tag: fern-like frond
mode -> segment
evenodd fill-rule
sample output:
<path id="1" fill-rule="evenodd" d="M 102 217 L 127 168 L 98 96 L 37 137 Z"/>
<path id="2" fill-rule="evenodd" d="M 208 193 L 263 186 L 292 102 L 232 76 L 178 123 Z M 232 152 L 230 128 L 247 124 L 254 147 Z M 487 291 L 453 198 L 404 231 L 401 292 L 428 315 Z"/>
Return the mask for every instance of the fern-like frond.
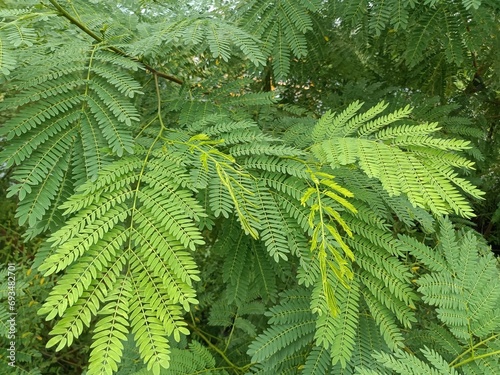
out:
<path id="1" fill-rule="evenodd" d="M 273 268 L 273 258 L 271 258 L 264 247 L 259 243 L 252 241 L 252 261 L 254 278 L 250 288 L 256 290 L 263 301 L 275 301 L 278 289 L 275 272 Z"/>
<path id="2" fill-rule="evenodd" d="M 230 292 L 228 298 L 230 303 L 236 301 L 237 304 L 246 301 L 246 296 L 248 293 L 249 281 L 244 279 L 249 277 L 249 268 L 244 266 L 250 261 L 251 253 L 251 246 L 250 242 L 241 229 L 232 224 L 225 233 L 223 250 L 224 260 L 222 268 L 222 279 L 229 284 Z"/>
<path id="3" fill-rule="evenodd" d="M 209 17 L 197 16 L 199 17 L 187 18 L 181 21 L 177 21 L 153 23 L 146 25 L 140 30 L 143 37 L 141 44 L 132 44 L 132 52 L 139 55 L 155 53 L 154 49 L 162 46 L 166 46 L 168 50 L 172 50 L 172 45 L 182 48 L 192 48 L 201 53 L 205 50 L 209 51 L 213 58 L 228 61 L 231 56 L 234 55 L 233 46 L 238 47 L 246 58 L 256 65 L 263 65 L 265 61 L 265 57 L 262 53 L 259 40 L 253 35 L 233 24 L 222 19 L 216 19 Z"/>
<path id="4" fill-rule="evenodd" d="M 372 316 L 374 320 L 379 327 L 381 336 L 383 337 L 386 344 L 390 349 L 394 350 L 403 346 L 404 338 L 401 329 L 399 328 L 394 315 L 388 308 L 382 305 L 378 298 L 366 289 L 362 294 Z"/>
<path id="5" fill-rule="evenodd" d="M 314 318 L 308 307 L 309 303 L 306 290 L 298 290 L 290 292 L 283 296 L 282 302 L 277 307 L 273 308 L 269 311 L 271 327 L 259 335 L 249 347 L 248 354 L 252 356 L 252 361 L 260 363 L 270 372 L 282 360 L 296 351 L 305 346 L 313 339 L 315 326 Z"/>
<path id="6" fill-rule="evenodd" d="M 331 359 L 327 349 L 323 347 L 319 346 L 320 347 L 314 347 L 309 353 L 303 367 L 303 374 L 318 375 L 327 374 L 330 366 Z"/>
<path id="7" fill-rule="evenodd" d="M 291 57 L 301 58 L 307 56 L 307 40 L 305 36 L 306 32 L 312 30 L 313 23 L 311 17 L 311 12 L 317 10 L 318 4 L 313 1 L 302 2 L 285 0 L 273 3 L 260 0 L 254 1 L 244 8 L 242 19 L 242 27 L 248 30 L 259 39 L 263 41 L 264 52 L 272 57 L 272 63 L 275 79 L 280 80 L 287 78 L 290 71 Z"/>
<path id="8" fill-rule="evenodd" d="M 432 138 L 429 134 L 436 130 L 434 125 L 401 126 L 389 132 L 378 130 L 381 126 L 385 126 L 406 116 L 409 112 L 408 108 L 380 121 L 380 126 L 369 125 L 361 138 L 347 138 L 346 136 L 359 127 L 362 117 L 354 118 L 355 114 L 360 107 L 360 103 L 354 103 L 337 117 L 327 113 L 323 119 L 319 121 L 316 129 L 318 142 L 311 148 L 319 160 L 330 163 L 333 168 L 358 162 L 361 169 L 370 177 L 374 177 L 380 180 L 385 190 L 391 195 L 405 193 L 414 205 L 430 209 L 434 214 L 442 214 L 452 211 L 469 218 L 473 214 L 469 204 L 461 196 L 457 187 L 477 198 L 483 196 L 481 192 L 463 179 L 457 177 L 450 167 L 441 172 L 442 166 L 434 167 L 436 162 L 430 154 L 413 152 L 412 147 L 424 147 L 428 150 L 435 148 L 448 151 L 453 150 L 464 150 L 469 142 L 456 140 Z M 394 132 L 402 134 L 392 139 L 374 139 L 369 136 L 375 129 L 385 137 Z M 461 162 L 460 167 L 471 168 L 470 162 L 460 158 L 454 158 L 453 165 Z M 378 114 L 383 108 L 374 107 L 373 111 Z M 320 141 L 322 134 L 331 139 Z M 377 123 L 376 119 L 371 123 Z"/>
<path id="9" fill-rule="evenodd" d="M 170 345 L 165 335 L 166 331 L 162 320 L 158 319 L 155 313 L 154 305 L 151 304 L 151 296 L 155 299 L 162 298 L 166 295 L 165 291 L 160 289 L 151 291 L 152 286 L 148 279 L 148 270 L 143 267 L 139 258 L 131 259 L 129 276 L 131 280 L 132 297 L 130 301 L 130 308 L 129 320 L 132 332 L 141 357 L 147 365 L 147 369 L 155 374 L 159 374 L 161 368 L 168 368 L 170 357 Z M 164 322 L 168 317 L 162 316 Z"/>
<path id="10" fill-rule="evenodd" d="M 223 373 L 213 369 L 215 366 L 215 360 L 212 354 L 201 344 L 196 341 L 192 341 L 187 349 L 183 349 L 173 348 L 171 352 L 171 359 L 169 368 L 161 372 L 168 375 L 174 375 L 193 374 L 199 372 L 207 371 L 208 373 L 221 374 Z"/>
<path id="11" fill-rule="evenodd" d="M 462 119 L 460 103 L 471 104 L 469 116 L 491 118 L 485 99 L 494 100 L 496 65 L 491 65 L 498 7 L 489 0 L 424 1 L 404 0 L 263 0 L 179 3 L 177 8 L 166 2 L 48 1 L 43 7 L 35 0 L 9 0 L 0 12 L 0 118 L 0 176 L 13 180 L 4 184 L 10 198 L 18 198 L 16 216 L 30 240 L 47 231 L 33 264 L 41 276 L 55 279 L 37 313 L 53 323 L 47 345 L 60 355 L 78 340 L 88 340 L 88 374 L 134 373 L 141 374 L 241 373 L 294 375 L 415 374 L 494 374 L 499 367 L 500 293 L 498 266 L 485 245 L 471 230 L 458 231 L 441 215 L 452 213 L 468 218 L 474 215 L 466 194 L 479 200 L 483 194 L 462 174 L 475 168 L 467 156 L 482 156 L 474 142 L 483 147 L 489 123 Z M 440 85 L 452 96 L 425 99 L 417 93 L 437 90 Z M 471 96 L 466 82 L 477 73 L 483 86 Z M 2 321 L 0 336 L 5 336 L 9 327 Z M 0 307 L 0 318 L 5 319 L 8 312 Z M 456 133 L 474 141 L 454 139 Z M 0 229 L 0 244 L 7 237 Z"/>
<path id="12" fill-rule="evenodd" d="M 75 213 L 65 226 L 50 238 L 55 250 L 45 260 L 39 269 L 48 274 L 67 268 L 67 272 L 56 286 L 40 311 L 51 318 L 57 315 L 64 316 L 51 333 L 56 336 L 49 343 L 60 348 L 70 344 L 75 336 L 71 327 L 76 324 L 78 336 L 83 331 L 83 324 L 88 325 L 92 315 L 106 311 L 106 297 L 113 289 L 119 275 L 129 268 L 127 300 L 130 312 L 120 314 L 127 320 L 143 358 L 150 368 L 158 372 L 160 366 L 166 367 L 169 359 L 166 337 L 171 335 L 177 340 L 189 333 L 182 319 L 183 312 L 198 302 L 192 284 L 198 277 L 197 267 L 188 250 L 204 242 L 193 221 L 206 215 L 191 197 L 191 193 L 177 185 L 160 183 L 156 174 L 158 160 L 144 176 L 149 176 L 141 181 L 144 162 L 131 155 L 129 160 L 120 160 L 93 183 L 84 184 L 63 208 Z M 108 360 L 96 352 L 93 356 L 97 373 Z M 116 320 L 117 326 L 108 329 L 123 331 L 124 322 Z M 117 351 L 122 344 L 108 341 L 112 350 Z M 166 170 L 176 169 L 171 164 Z M 138 190 L 139 182 L 145 185 Z M 95 345 L 103 343 L 98 338 Z"/>
<path id="13" fill-rule="evenodd" d="M 333 284 L 333 292 L 335 296 L 338 307 L 338 315 L 322 314 L 317 318 L 315 338 L 315 345 L 329 349 L 332 363 L 334 366 L 338 361 L 344 369 L 350 360 L 354 349 L 357 332 L 356 327 L 358 323 L 359 313 L 358 305 L 360 296 L 358 280 L 354 279 L 349 283 L 349 287 L 347 289 L 340 281 L 329 278 L 329 282 Z M 315 301 L 317 298 L 313 293 L 312 307 L 314 308 Z"/>
<path id="14" fill-rule="evenodd" d="M 13 48 L 9 44 L 7 40 L 6 36 L 3 30 L 1 30 L 0 39 L 0 71 L 3 76 L 7 76 L 11 74 L 11 71 L 15 69 L 17 62 L 14 55 L 11 50 Z"/>
<path id="15" fill-rule="evenodd" d="M 440 249 L 446 256 L 446 268 L 442 267 L 436 268 L 433 273 L 421 276 L 419 280 L 419 291 L 423 293 L 423 300 L 429 304 L 437 306 L 438 318 L 449 327 L 452 333 L 461 339 L 467 340 L 473 335 L 481 336 L 486 325 L 487 331 L 498 327 L 499 321 L 495 319 L 491 320 L 493 312 L 500 302 L 500 293 L 497 289 L 499 279 L 498 270 L 491 255 L 479 255 L 477 249 L 481 246 L 472 233 L 466 233 L 458 238 L 449 222 L 445 221 L 441 226 L 441 236 L 443 240 Z M 432 249 L 425 249 L 423 245 L 413 246 L 412 254 L 427 264 L 429 260 L 426 255 Z"/>
<path id="16" fill-rule="evenodd" d="M 52 226 L 58 219 L 57 205 L 61 203 L 60 197 L 67 184 L 69 170 L 73 175 L 82 169 L 88 178 L 94 178 L 110 160 L 104 151 L 108 147 L 118 155 L 133 151 L 131 133 L 128 127 L 140 118 L 128 98 L 140 93 L 138 84 L 120 66 L 101 59 L 107 53 L 88 45 L 77 43 L 65 51 L 61 50 L 47 55 L 28 66 L 18 68 L 15 78 L 9 84 L 13 89 L 20 90 L 20 94 L 7 97 L 2 104 L 3 108 L 20 113 L 7 121 L 1 132 L 2 136 L 13 140 L 0 156 L 9 165 L 24 164 L 16 172 L 14 178 L 17 182 L 9 193 L 19 195 L 20 203 L 17 215 L 21 223 L 27 223 L 30 228 L 29 237 L 38 234 Z M 93 69 L 108 71 L 103 80 Z M 40 71 L 39 75 L 33 79 L 33 71 Z"/>
<path id="17" fill-rule="evenodd" d="M 362 312 L 359 317 L 359 322 L 357 328 L 356 346 L 355 347 L 352 356 L 351 363 L 354 368 L 359 369 L 365 366 L 374 369 L 381 369 L 382 366 L 378 365 L 372 358 L 373 353 L 380 350 L 387 351 L 388 349 L 383 339 L 379 329 L 376 323 L 372 317 Z"/>
<path id="18" fill-rule="evenodd" d="M 118 287 L 108 295 L 105 307 L 101 310 L 101 314 L 106 315 L 98 321 L 94 330 L 92 350 L 89 361 L 90 364 L 88 374 L 106 374 L 110 369 L 116 372 L 118 369 L 118 358 L 122 357 L 123 346 L 122 342 L 127 340 L 127 335 L 129 331 L 129 326 L 128 317 L 130 312 L 128 302 L 131 298 L 131 287 L 130 282 L 127 278 L 123 277 L 118 280 Z"/>
<path id="19" fill-rule="evenodd" d="M 280 211 L 277 203 L 264 184 L 255 185 L 257 194 L 256 195 L 259 202 L 259 209 L 260 215 L 259 220 L 262 227 L 260 236 L 266 247 L 270 255 L 277 261 L 281 259 L 286 260 L 288 259 L 287 255 L 290 251 L 288 247 L 288 242 L 286 232 L 283 232 L 283 228 L 286 227 L 286 218 L 280 215 Z"/>
<path id="20" fill-rule="evenodd" d="M 437 375 L 441 374 L 458 375 L 459 373 L 454 369 L 436 352 L 427 348 L 421 349 L 425 357 L 431 364 L 425 362 L 413 355 L 402 351 L 398 351 L 394 354 L 380 353 L 375 354 L 374 359 L 388 369 L 395 371 L 400 374 L 406 374 L 413 375 L 422 374 Z M 360 374 L 367 374 L 369 373 L 361 371 Z"/>
<path id="21" fill-rule="evenodd" d="M 395 258 L 390 256 L 386 250 L 374 244 L 358 235 L 352 239 L 348 239 L 348 243 L 357 251 L 356 263 L 363 269 L 373 276 L 373 278 L 369 277 L 370 280 L 374 280 L 381 281 L 385 286 L 385 288 L 380 287 L 381 290 L 388 288 L 392 296 L 387 299 L 394 301 L 394 297 L 405 303 L 407 305 L 414 308 L 414 301 L 418 299 L 410 285 L 411 274 L 408 271 L 407 267 Z M 410 321 L 415 319 L 410 315 L 409 319 L 404 322 L 410 326 Z"/>

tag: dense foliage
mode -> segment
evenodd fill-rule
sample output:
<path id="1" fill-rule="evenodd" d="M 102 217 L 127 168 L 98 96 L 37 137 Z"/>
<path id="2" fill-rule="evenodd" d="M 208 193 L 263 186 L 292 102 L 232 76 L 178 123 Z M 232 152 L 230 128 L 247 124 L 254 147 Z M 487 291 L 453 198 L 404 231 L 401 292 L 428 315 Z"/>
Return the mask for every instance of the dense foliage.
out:
<path id="1" fill-rule="evenodd" d="M 2 183 L 0 239 L 3 261 L 17 264 L 16 371 L 22 374 L 368 374 L 498 374 L 500 361 L 500 268 L 493 251 L 500 246 L 499 120 L 500 116 L 500 4 L 495 0 L 294 0 L 210 1 L 0 0 L 0 128 Z M 1 272 L 0 337 L 8 347 L 7 268 Z M 1 372 L 13 370 L 2 352 Z"/>

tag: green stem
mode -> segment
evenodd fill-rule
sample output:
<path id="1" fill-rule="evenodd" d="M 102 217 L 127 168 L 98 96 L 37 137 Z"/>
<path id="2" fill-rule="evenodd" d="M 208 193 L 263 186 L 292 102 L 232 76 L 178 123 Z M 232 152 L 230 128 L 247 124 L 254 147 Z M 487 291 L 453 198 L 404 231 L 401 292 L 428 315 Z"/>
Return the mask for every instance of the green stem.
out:
<path id="1" fill-rule="evenodd" d="M 166 130 L 167 128 L 164 123 L 162 118 L 161 99 L 161 94 L 158 79 L 158 74 L 154 73 L 155 86 L 157 95 L 157 104 L 158 110 L 157 108 L 158 118 L 159 122 L 161 126 L 161 131 Z"/>
<path id="2" fill-rule="evenodd" d="M 158 115 L 153 118 L 145 125 L 144 125 L 135 137 L 135 139 L 138 139 L 145 130 L 158 119 Z"/>
<path id="3" fill-rule="evenodd" d="M 0 224 L 0 228 L 6 231 L 8 231 L 14 234 L 19 237 L 22 237 L 22 233 L 19 232 L 2 224 L 1 222 Z"/>
<path id="4" fill-rule="evenodd" d="M 240 367 L 235 364 L 226 356 L 224 352 L 211 342 L 204 334 L 203 332 L 196 327 L 189 323 L 188 322 L 188 326 L 199 336 L 208 344 L 208 346 L 218 353 L 229 366 L 234 369 L 238 371 L 244 371 L 247 366 L 243 367 Z"/>
<path id="5" fill-rule="evenodd" d="M 132 60 L 140 62 L 146 69 L 155 75 L 176 83 L 182 86 L 183 81 L 178 78 L 159 71 L 149 65 L 145 63 L 139 58 L 129 55 L 124 51 L 116 47 L 108 45 L 106 48 L 124 57 L 130 58 Z M 103 38 L 98 35 L 84 25 L 69 13 L 55 0 L 48 0 L 57 10 L 57 11 L 71 23 L 78 27 L 81 30 L 94 39 L 100 43 L 104 42 Z"/>
<path id="6" fill-rule="evenodd" d="M 477 360 L 480 359 L 495 355 L 500 355 L 500 350 L 496 350 L 498 351 L 491 352 L 476 356 L 472 356 L 465 360 L 452 366 L 453 368 L 457 368 L 466 364 Z"/>
<path id="7" fill-rule="evenodd" d="M 225 352 L 227 352 L 227 350 L 230 344 L 232 338 L 233 332 L 234 334 L 235 325 L 234 323 L 238 316 L 237 312 L 234 318 L 230 333 L 228 337 L 224 351 Z"/>
<path id="8" fill-rule="evenodd" d="M 152 152 L 155 145 L 161 137 L 163 132 L 165 128 L 162 121 L 161 116 L 161 108 L 162 107 L 158 106 L 158 114 L 161 127 L 156 137 L 152 143 L 148 150 L 140 171 L 138 176 L 137 183 L 135 188 L 133 202 L 131 210 L 132 214 L 131 213 L 130 220 L 129 229 L 132 229 L 134 224 L 134 215 L 137 209 L 137 205 L 138 195 L 143 176 L 145 172 L 148 162 Z M 129 236 L 128 243 L 128 249 L 132 248 L 131 244 L 132 242 L 132 236 Z M 157 85 L 158 103 L 161 103 L 160 91 Z M 155 73 L 155 83 L 158 84 L 157 77 Z"/>
<path id="9" fill-rule="evenodd" d="M 472 346 L 468 349 L 456 357 L 450 364 L 451 366 L 455 366 L 454 364 L 461 358 L 470 352 L 489 341 L 496 338 L 500 336 L 500 334 L 496 334 L 484 340 L 483 340 Z M 479 357 L 475 357 L 473 354 L 470 358 L 474 359 Z M 461 362 L 460 365 L 464 363 L 462 362 Z"/>

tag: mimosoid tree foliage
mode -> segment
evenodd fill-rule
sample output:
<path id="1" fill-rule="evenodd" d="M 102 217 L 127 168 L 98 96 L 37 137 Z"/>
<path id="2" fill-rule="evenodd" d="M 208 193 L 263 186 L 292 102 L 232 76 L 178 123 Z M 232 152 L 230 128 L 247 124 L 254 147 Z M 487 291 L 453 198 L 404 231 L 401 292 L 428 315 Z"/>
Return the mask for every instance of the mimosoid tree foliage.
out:
<path id="1" fill-rule="evenodd" d="M 359 374 L 499 374 L 500 362 L 500 268 L 492 250 L 500 245 L 499 159 L 500 77 L 500 4 L 495 0 L 300 0 L 204 1 L 4 0 L 0 2 L 0 78 L 2 206 L 17 208 L 2 213 L 1 240 L 3 260 L 18 262 L 17 368 L 13 369 L 2 352 L 2 370 L 26 374 Z M 7 345 L 6 269 L 2 271 L 1 340 Z M 28 247 L 20 252 L 21 231 Z"/>

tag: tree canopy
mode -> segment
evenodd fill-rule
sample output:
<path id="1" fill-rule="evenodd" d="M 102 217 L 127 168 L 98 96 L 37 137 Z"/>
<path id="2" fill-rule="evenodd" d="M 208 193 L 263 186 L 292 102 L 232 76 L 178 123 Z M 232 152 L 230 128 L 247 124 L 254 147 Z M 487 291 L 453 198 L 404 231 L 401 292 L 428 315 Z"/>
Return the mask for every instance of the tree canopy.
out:
<path id="1" fill-rule="evenodd" d="M 17 268 L 15 294 L 2 293 L 0 340 L 16 348 L 15 361 L 2 354 L 1 368 L 24 374 L 359 374 L 497 374 L 500 365 L 500 269 L 494 251 L 500 251 L 500 132 L 500 3 L 496 0 L 203 0 L 190 2 L 151 0 L 0 0 L 0 145 L 2 206 L 10 208 L 0 215 L 0 242 L 3 246 L 2 292 L 8 289 L 12 266 Z M 13 337 L 8 322 L 15 312 L 17 328 Z"/>

